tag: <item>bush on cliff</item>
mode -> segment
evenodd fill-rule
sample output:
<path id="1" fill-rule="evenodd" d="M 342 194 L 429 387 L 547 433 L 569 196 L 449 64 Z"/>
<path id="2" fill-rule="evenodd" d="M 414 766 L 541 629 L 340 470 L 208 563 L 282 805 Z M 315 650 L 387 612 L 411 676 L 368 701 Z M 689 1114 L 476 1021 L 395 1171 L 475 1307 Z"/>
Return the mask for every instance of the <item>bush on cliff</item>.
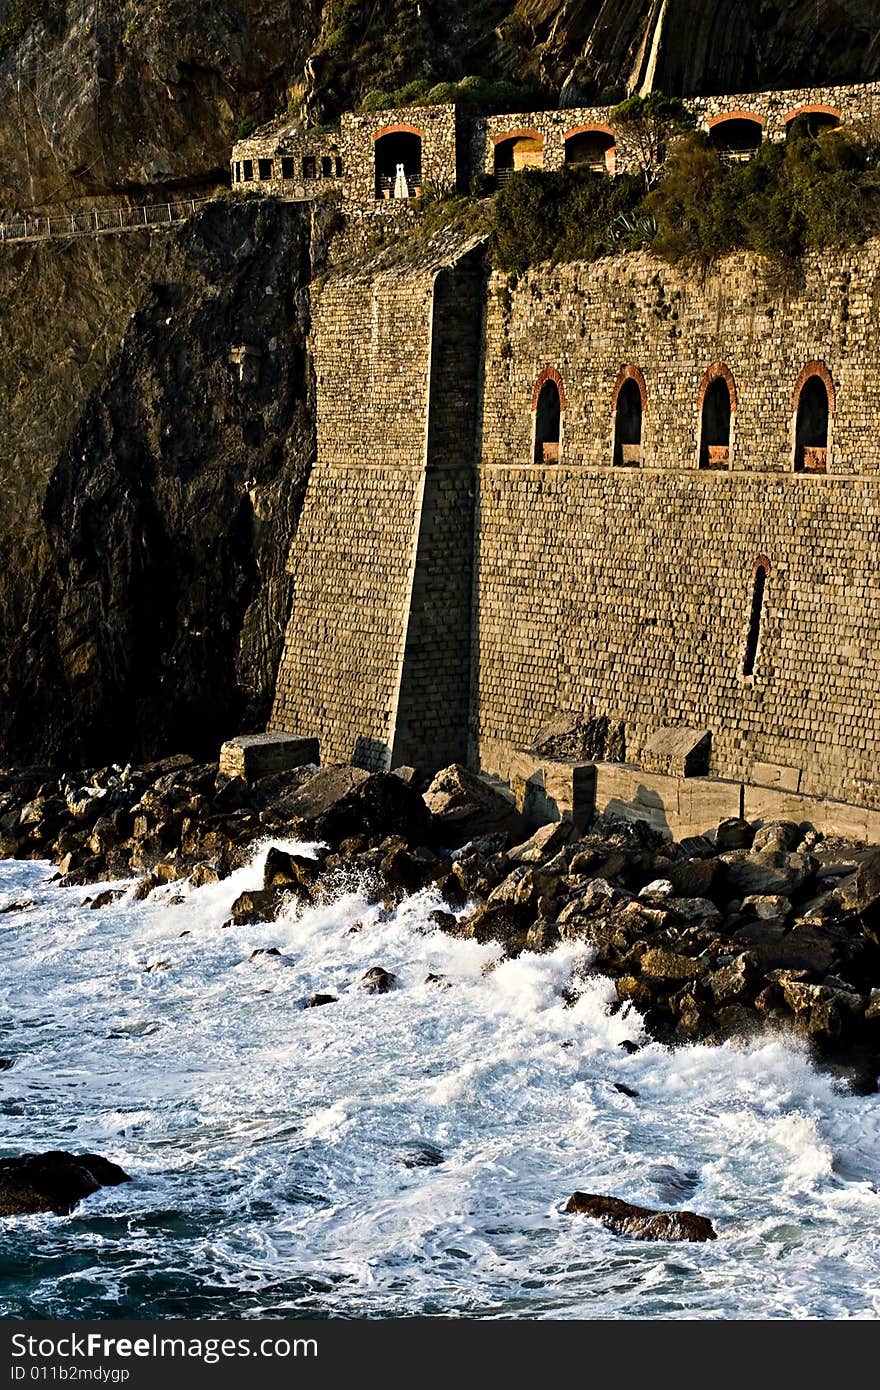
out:
<path id="1" fill-rule="evenodd" d="M 751 160 L 741 164 L 725 165 L 704 135 L 693 134 L 679 141 L 669 156 L 660 182 L 645 200 L 645 209 L 656 218 L 658 231 L 653 243 L 654 252 L 668 259 L 693 258 L 707 263 L 728 252 L 743 249 L 790 260 L 812 248 L 858 244 L 879 229 L 880 211 L 876 170 L 870 151 L 850 132 L 835 129 L 815 138 L 804 130 L 795 130 L 785 144 L 765 142 Z"/>
<path id="2" fill-rule="evenodd" d="M 501 268 L 519 273 L 539 261 L 591 260 L 615 250 L 630 234 L 622 221 L 638 207 L 642 192 L 641 179 L 624 176 L 613 180 L 587 169 L 574 169 L 555 172 L 525 170 L 512 175 L 496 197 L 492 238 L 494 259 Z"/>
<path id="3" fill-rule="evenodd" d="M 582 168 L 557 171 L 526 170 L 512 175 L 495 200 L 492 242 L 495 262 L 502 269 L 519 273 L 541 261 L 592 260 L 614 251 L 646 247 L 669 261 L 691 260 L 705 265 L 730 252 L 746 249 L 788 264 L 812 248 L 854 246 L 880 231 L 880 173 L 877 156 L 849 131 L 839 129 L 814 137 L 803 127 L 794 130 L 785 144 L 765 142 L 749 162 L 725 163 L 704 133 L 692 132 L 674 143 L 657 182 L 645 196 L 646 176 L 622 176 L 612 180 Z"/>

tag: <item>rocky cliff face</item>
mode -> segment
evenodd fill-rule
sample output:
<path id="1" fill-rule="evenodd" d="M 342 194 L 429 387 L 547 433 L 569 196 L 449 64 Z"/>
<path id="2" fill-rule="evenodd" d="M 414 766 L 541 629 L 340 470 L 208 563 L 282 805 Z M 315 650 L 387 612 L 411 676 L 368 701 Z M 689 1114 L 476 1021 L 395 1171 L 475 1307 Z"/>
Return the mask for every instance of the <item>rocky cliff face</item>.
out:
<path id="1" fill-rule="evenodd" d="M 0 759 L 143 757 L 172 746 L 211 747 L 232 728 L 262 725 L 267 712 L 289 601 L 284 567 L 313 449 L 311 379 L 306 347 L 312 216 L 304 207 L 219 201 L 180 231 L 17 252 L 19 282 L 32 288 L 30 315 L 15 326 L 24 361 L 19 396 L 10 355 L 0 381 L 14 403 L 4 435 L 12 444 L 23 435 L 29 447 L 7 457 L 0 470 L 14 504 L 2 526 Z M 111 342 L 99 338 L 90 360 L 88 338 L 106 314 Z M 62 313 L 53 312 L 52 300 L 65 279 L 70 291 Z M 60 323 L 77 325 L 57 344 L 51 330 Z M 96 382 L 84 404 L 79 391 L 90 375 Z M 51 349 L 43 371 L 38 361 L 40 346 Z M 119 322 L 129 305 L 131 316 L 123 332 Z"/>
<path id="2" fill-rule="evenodd" d="M 225 178 L 229 148 L 243 120 L 264 118 L 286 104 L 288 81 L 295 84 L 318 33 L 318 5 L 301 0 L 119 0 L 0 0 L 0 167 L 3 171 L 3 203 L 24 208 L 88 196 L 127 193 L 136 198 L 160 189 L 188 187 Z"/>
<path id="3" fill-rule="evenodd" d="M 624 88 L 647 80 L 672 93 L 871 79 L 880 75 L 880 21 L 875 0 L 738 0 L 734 5 L 692 0 L 418 0 L 214 0 L 22 0 L 0 0 L 0 204 L 21 208 L 119 194 L 137 198 L 225 179 L 229 147 L 243 126 L 303 101 L 314 116 L 330 118 L 374 88 L 394 90 L 417 78 L 440 82 L 473 73 L 541 84 L 550 100 L 581 101 L 608 87 Z"/>

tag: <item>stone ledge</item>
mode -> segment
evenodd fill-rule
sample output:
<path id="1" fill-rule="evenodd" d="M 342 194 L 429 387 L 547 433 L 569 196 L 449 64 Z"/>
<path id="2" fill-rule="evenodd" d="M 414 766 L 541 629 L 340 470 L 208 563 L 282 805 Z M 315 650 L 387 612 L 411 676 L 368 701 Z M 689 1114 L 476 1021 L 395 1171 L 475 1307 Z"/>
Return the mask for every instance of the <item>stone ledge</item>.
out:
<path id="1" fill-rule="evenodd" d="M 270 774 L 320 762 L 319 739 L 274 732 L 257 734 L 240 735 L 223 743 L 220 752 L 219 769 L 221 774 L 251 781 Z"/>

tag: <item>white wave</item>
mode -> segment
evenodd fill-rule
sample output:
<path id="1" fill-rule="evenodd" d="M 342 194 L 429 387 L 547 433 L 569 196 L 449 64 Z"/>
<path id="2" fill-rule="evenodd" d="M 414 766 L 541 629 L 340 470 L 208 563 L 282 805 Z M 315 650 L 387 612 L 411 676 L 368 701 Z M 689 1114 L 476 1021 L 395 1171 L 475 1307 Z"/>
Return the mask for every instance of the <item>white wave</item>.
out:
<path id="1" fill-rule="evenodd" d="M 265 844 L 227 881 L 198 888 L 171 884 L 139 903 L 128 894 L 95 912 L 83 900 L 98 890 L 60 889 L 45 864 L 0 864 L 0 905 L 31 898 L 34 906 L 0 916 L 0 1052 L 16 1064 L 0 1075 L 0 1143 L 6 1153 L 54 1147 L 98 1150 L 128 1168 L 136 1182 L 97 1194 L 69 1218 L 19 1218 L 0 1227 L 0 1314 L 7 1316 L 213 1316 L 264 1311 L 357 1315 L 436 1313 L 513 1317 L 876 1317 L 880 1307 L 879 1102 L 843 1094 L 792 1040 L 767 1036 L 744 1046 L 663 1048 L 647 1040 L 637 1011 L 615 1009 L 611 982 L 587 974 L 590 953 L 575 945 L 499 963 L 498 948 L 448 937 L 428 920 L 439 901 L 423 892 L 388 914 L 350 882 L 333 903 L 289 911 L 273 924 L 224 928 L 235 896 L 262 883 Z M 574 1188 L 610 1193 L 652 1205 L 683 1205 L 712 1217 L 721 1238 L 706 1246 L 651 1245 L 623 1240 L 561 1209 Z M 358 987 L 365 970 L 377 964 L 398 976 L 395 990 L 374 996 Z M 302 1006 L 314 992 L 336 995 L 336 1003 L 308 1010 Z M 283 954 L 250 962 L 251 951 L 270 946 Z"/>

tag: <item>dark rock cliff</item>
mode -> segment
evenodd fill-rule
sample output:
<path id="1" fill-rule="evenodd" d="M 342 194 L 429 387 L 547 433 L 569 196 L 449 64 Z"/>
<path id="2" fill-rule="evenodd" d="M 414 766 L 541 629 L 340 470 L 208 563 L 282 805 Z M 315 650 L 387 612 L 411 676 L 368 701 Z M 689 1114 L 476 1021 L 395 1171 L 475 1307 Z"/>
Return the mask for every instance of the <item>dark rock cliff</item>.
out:
<path id="1" fill-rule="evenodd" d="M 233 728 L 261 725 L 266 718 L 289 600 L 284 566 L 313 450 L 311 378 L 305 343 L 313 239 L 309 208 L 219 201 L 175 233 L 126 237 L 18 252 L 20 277 L 32 284 L 29 327 L 19 318 L 17 336 L 32 347 L 22 378 L 42 435 L 42 447 L 6 456 L 0 481 L 17 499 L 17 515 L 0 524 L 2 558 L 0 759 L 144 757 L 174 746 L 212 747 Z M 120 285 L 113 305 L 116 335 L 123 300 L 134 309 L 123 336 L 93 374 L 99 378 L 83 406 L 71 381 L 88 379 L 89 367 L 66 371 L 68 354 L 86 354 L 85 344 L 53 342 L 52 320 L 81 320 L 84 339 L 103 309 L 91 301 L 107 283 L 103 272 L 77 284 L 73 274 L 87 257 L 100 262 L 105 249 Z M 39 342 L 50 347 L 48 402 L 40 400 Z M 59 315 L 50 301 L 66 277 L 68 307 Z M 13 447 L 22 411 L 11 431 Z"/>

